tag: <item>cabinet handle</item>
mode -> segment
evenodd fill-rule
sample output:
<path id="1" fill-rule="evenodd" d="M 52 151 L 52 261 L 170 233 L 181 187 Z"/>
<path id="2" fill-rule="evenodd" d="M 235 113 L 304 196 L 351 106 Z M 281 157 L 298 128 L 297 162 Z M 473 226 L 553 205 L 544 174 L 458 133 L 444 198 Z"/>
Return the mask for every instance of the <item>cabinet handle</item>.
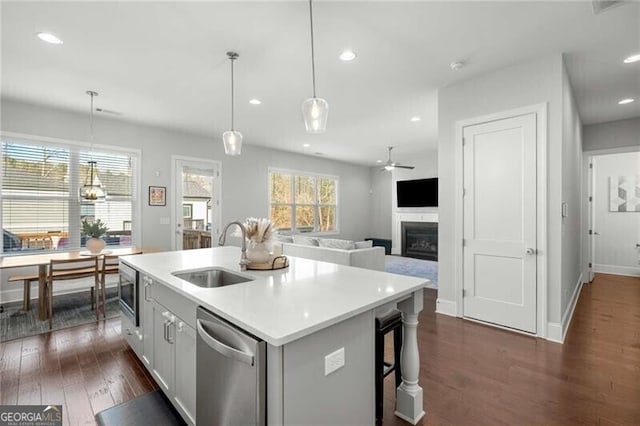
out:
<path id="1" fill-rule="evenodd" d="M 144 289 L 144 297 L 145 301 L 149 302 L 150 300 L 148 297 L 148 287 L 152 284 L 147 280 L 145 278 Z"/>
<path id="2" fill-rule="evenodd" d="M 172 337 L 171 329 L 171 326 L 173 326 L 175 330 L 175 321 L 170 321 L 168 322 L 167 331 L 167 337 L 168 335 L 167 342 L 170 344 L 174 344 L 175 340 L 173 335 Z M 174 332 L 173 334 L 175 335 L 175 331 Z"/>
<path id="3" fill-rule="evenodd" d="M 168 326 L 167 328 L 168 321 L 165 320 L 164 325 L 164 340 L 167 341 L 168 337 Z"/>

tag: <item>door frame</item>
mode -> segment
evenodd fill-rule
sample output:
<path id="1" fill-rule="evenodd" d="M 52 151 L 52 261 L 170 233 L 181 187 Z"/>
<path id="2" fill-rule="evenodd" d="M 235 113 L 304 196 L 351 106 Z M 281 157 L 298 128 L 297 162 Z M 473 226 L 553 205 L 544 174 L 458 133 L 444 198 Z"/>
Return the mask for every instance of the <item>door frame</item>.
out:
<path id="1" fill-rule="evenodd" d="M 221 182 L 222 176 L 222 165 L 221 161 L 178 155 L 171 155 L 171 179 L 172 185 L 176 185 L 176 165 L 177 161 L 185 161 L 197 163 L 206 163 L 216 167 L 218 171 L 218 175 L 214 176 L 213 189 L 214 194 L 218 194 L 217 201 L 218 199 L 217 208 L 218 212 L 217 217 L 213 218 L 216 223 L 212 223 L 211 227 L 212 241 L 212 246 L 219 233 L 222 219 L 222 196 L 221 192 L 222 188 Z M 170 225 L 172 229 L 171 234 L 171 244 L 172 250 L 176 250 L 177 220 L 177 187 L 170 191 L 169 198 L 171 206 L 170 213 Z M 211 199 L 214 201 L 215 197 Z"/>
<path id="2" fill-rule="evenodd" d="M 589 230 L 595 226 L 595 212 L 593 207 L 597 194 L 594 195 L 595 177 L 593 174 L 593 170 L 590 166 L 597 157 L 613 154 L 634 153 L 640 153 L 640 146 L 636 145 L 634 146 L 620 147 L 586 151 L 583 152 L 583 186 L 584 190 L 583 197 L 583 207 L 587 213 L 587 218 L 583 222 L 582 234 L 587 236 L 583 248 L 584 258 L 584 262 L 586 273 L 586 282 L 591 283 L 594 275 L 595 255 L 595 241 L 594 236 L 589 234 Z M 589 197 L 593 197 L 593 202 L 589 202 Z"/>
<path id="3" fill-rule="evenodd" d="M 537 337 L 547 338 L 547 255 L 548 251 L 547 242 L 547 150 L 548 136 L 547 119 L 548 103 L 542 103 L 461 120 L 455 122 L 454 154 L 455 158 L 454 183 L 455 187 L 454 232 L 454 280 L 456 311 L 456 316 L 464 319 L 463 298 L 463 272 L 464 268 L 463 249 L 464 230 L 463 225 L 464 214 L 463 189 L 464 182 L 463 175 L 464 164 L 463 141 L 463 131 L 466 127 L 532 113 L 536 115 L 536 148 L 537 154 L 536 169 L 537 173 L 536 182 L 536 209 L 537 235 L 536 239 L 537 247 L 536 272 L 537 290 L 536 311 Z M 509 330 L 519 332 L 518 330 L 504 327 Z M 533 334 L 520 332 L 529 335 Z"/>

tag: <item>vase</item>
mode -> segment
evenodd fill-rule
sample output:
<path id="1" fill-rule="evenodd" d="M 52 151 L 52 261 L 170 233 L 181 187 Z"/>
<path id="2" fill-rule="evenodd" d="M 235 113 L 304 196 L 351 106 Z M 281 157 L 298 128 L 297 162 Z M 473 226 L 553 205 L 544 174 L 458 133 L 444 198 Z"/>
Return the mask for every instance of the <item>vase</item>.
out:
<path id="1" fill-rule="evenodd" d="M 92 254 L 97 254 L 101 253 L 104 249 L 106 245 L 106 243 L 103 239 L 99 238 L 94 238 L 92 237 L 86 241 L 86 247 L 88 251 Z"/>
<path id="2" fill-rule="evenodd" d="M 264 242 L 257 242 L 250 240 L 246 251 L 246 255 L 248 259 L 251 263 L 265 263 L 269 262 L 271 256 L 269 250 Z"/>

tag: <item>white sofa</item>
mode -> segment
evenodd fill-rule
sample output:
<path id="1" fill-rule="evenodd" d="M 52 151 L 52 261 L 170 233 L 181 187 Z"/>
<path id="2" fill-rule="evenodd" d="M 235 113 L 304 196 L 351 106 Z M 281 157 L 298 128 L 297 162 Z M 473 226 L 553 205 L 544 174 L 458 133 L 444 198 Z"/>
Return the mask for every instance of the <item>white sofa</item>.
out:
<path id="1" fill-rule="evenodd" d="M 385 263 L 385 252 L 384 247 L 376 247 L 346 250 L 346 249 L 323 247 L 313 245 L 282 242 L 282 253 L 287 256 L 300 257 L 315 260 L 381 271 L 384 271 Z"/>

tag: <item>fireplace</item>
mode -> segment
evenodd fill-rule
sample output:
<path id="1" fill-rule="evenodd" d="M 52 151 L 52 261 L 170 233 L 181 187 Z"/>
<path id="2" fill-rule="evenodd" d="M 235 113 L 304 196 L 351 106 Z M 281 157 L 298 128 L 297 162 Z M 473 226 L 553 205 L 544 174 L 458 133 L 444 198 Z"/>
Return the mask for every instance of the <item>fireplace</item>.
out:
<path id="1" fill-rule="evenodd" d="M 411 257 L 420 259 L 438 261 L 438 222 L 402 222 L 401 224 L 401 234 L 402 246 L 401 255 L 405 257 Z"/>

